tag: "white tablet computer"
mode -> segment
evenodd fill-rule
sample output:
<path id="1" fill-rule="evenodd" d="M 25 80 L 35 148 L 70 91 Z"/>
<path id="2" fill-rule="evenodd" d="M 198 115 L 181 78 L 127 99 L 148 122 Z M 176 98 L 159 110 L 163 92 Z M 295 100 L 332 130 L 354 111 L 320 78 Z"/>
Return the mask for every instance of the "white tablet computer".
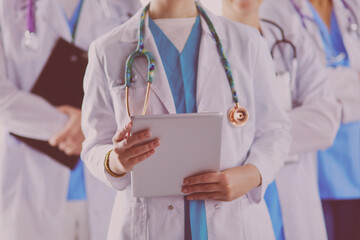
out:
<path id="1" fill-rule="evenodd" d="M 181 191 L 184 178 L 201 173 L 213 171 L 219 171 L 220 163 L 223 113 L 192 113 L 190 114 L 176 114 L 156 115 L 134 116 L 131 117 L 133 124 L 131 133 L 147 130 L 151 130 L 151 139 L 160 138 L 160 145 L 152 156 L 135 166 L 131 173 L 131 180 L 133 197 L 179 196 L 184 195 Z"/>

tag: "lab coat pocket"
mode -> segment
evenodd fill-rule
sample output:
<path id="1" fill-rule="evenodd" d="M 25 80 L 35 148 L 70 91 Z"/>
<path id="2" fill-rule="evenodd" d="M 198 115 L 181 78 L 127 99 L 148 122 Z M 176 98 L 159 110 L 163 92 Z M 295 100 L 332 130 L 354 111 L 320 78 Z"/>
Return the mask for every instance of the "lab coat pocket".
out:
<path id="1" fill-rule="evenodd" d="M 274 235 L 270 217 L 268 213 L 267 207 L 265 201 L 261 201 L 261 202 L 257 204 L 253 203 L 250 203 L 248 198 L 244 198 L 241 202 L 241 209 L 244 222 L 244 229 L 245 229 L 244 233 L 245 237 L 241 239 L 252 240 L 259 240 L 257 239 L 266 240 L 274 240 Z"/>
<path id="2" fill-rule="evenodd" d="M 277 102 L 282 109 L 286 111 L 288 111 L 292 109 L 292 92 L 291 73 L 289 72 L 280 72 L 276 74 L 275 88 L 275 98 Z"/>
<path id="3" fill-rule="evenodd" d="M 159 197 L 155 198 L 148 198 L 147 212 L 148 222 L 148 233 L 147 237 L 150 239 L 165 240 L 169 239 L 174 240 L 183 240 L 184 238 L 183 231 L 184 233 L 184 202 L 183 197 Z M 175 236 L 174 233 L 178 233 Z"/>
<path id="4" fill-rule="evenodd" d="M 133 71 L 132 75 L 132 79 L 130 81 L 130 88 L 138 88 L 145 87 L 147 86 L 147 82 L 137 71 Z M 115 88 L 121 88 L 125 89 L 126 82 L 124 77 L 119 77 L 109 76 L 110 81 L 110 86 L 112 89 Z M 120 73 L 114 73 L 116 74 L 111 74 L 113 75 L 117 75 Z"/>
<path id="5" fill-rule="evenodd" d="M 115 113 L 116 119 L 118 126 L 122 126 L 123 123 L 129 120 L 127 115 L 126 106 L 126 89 L 125 85 L 119 85 L 121 86 L 113 87 L 110 91 L 111 95 Z M 146 92 L 146 87 L 129 87 L 129 109 L 131 115 L 138 115 L 142 113 Z M 147 109 L 146 114 L 151 114 L 150 108 L 151 102 L 149 99 L 149 105 Z"/>
<path id="6" fill-rule="evenodd" d="M 141 240 L 148 239 L 147 234 L 147 217 L 146 204 L 141 202 L 133 202 L 132 205 L 132 215 L 131 232 L 132 240 Z"/>
<path id="7" fill-rule="evenodd" d="M 230 202 L 206 201 L 206 211 L 208 226 L 208 236 L 221 236 L 221 239 L 234 240 L 241 239 L 245 239 L 245 235 L 244 222 L 241 205 L 242 198 L 247 198 L 244 196 Z"/>

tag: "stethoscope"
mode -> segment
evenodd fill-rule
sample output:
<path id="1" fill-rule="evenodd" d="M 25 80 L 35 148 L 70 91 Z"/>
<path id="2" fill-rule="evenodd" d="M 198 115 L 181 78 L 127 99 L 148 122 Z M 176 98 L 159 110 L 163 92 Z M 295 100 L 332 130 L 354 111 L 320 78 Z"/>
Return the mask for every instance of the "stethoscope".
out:
<path id="1" fill-rule="evenodd" d="M 274 57 L 274 52 L 276 48 L 277 47 L 278 47 L 282 44 L 287 44 L 292 48 L 293 54 L 292 62 L 291 75 L 291 81 L 290 85 L 291 87 L 291 91 L 293 91 L 295 85 L 296 79 L 297 70 L 298 66 L 297 54 L 297 50 L 294 44 L 290 41 L 286 39 L 284 31 L 279 25 L 272 21 L 265 19 L 261 19 L 262 22 L 268 23 L 274 26 L 280 31 L 281 35 L 281 39 L 275 41 L 275 42 L 272 46 L 270 52 L 273 59 Z"/>
<path id="2" fill-rule="evenodd" d="M 38 39 L 35 32 L 35 19 L 34 4 L 34 0 L 28 0 L 27 9 L 27 28 L 25 32 L 24 31 L 24 36 L 22 41 L 22 45 L 25 50 L 34 50 L 38 49 L 39 45 Z"/>
<path id="3" fill-rule="evenodd" d="M 147 87 L 145 99 L 142 112 L 142 115 L 145 115 L 148 103 L 149 96 L 151 84 L 153 81 L 155 70 L 156 63 L 152 53 L 145 49 L 144 44 L 144 39 L 145 19 L 147 11 L 149 10 L 150 4 L 148 4 L 141 13 L 140 24 L 138 32 L 138 41 L 136 50 L 131 54 L 129 56 L 126 62 L 125 71 L 126 96 L 125 94 L 126 102 L 126 110 L 130 119 L 131 115 L 129 105 L 129 89 L 131 84 L 132 76 L 132 66 L 134 62 L 135 58 L 143 56 L 147 58 L 148 64 L 147 83 Z M 232 94 L 232 98 L 235 104 L 228 112 L 228 120 L 235 126 L 241 126 L 245 124 L 249 118 L 249 114 L 246 108 L 240 106 L 237 93 L 235 89 L 235 84 L 233 79 L 231 70 L 228 59 L 226 58 L 221 42 L 215 29 L 210 19 L 206 13 L 201 7 L 198 3 L 195 3 L 198 11 L 205 20 L 209 28 L 212 35 L 216 42 L 217 47 L 221 60 L 223 66 L 231 89 Z"/>
<path id="4" fill-rule="evenodd" d="M 34 4 L 35 0 L 27 0 L 27 18 L 26 16 L 27 22 L 27 27 L 22 40 L 22 45 L 23 49 L 28 50 L 37 50 L 39 47 L 39 40 L 36 34 L 35 19 L 35 11 Z M 104 15 L 108 18 L 112 17 L 112 15 L 108 4 L 108 0 L 100 0 L 100 4 L 104 13 Z"/>
<path id="5" fill-rule="evenodd" d="M 347 32 L 351 34 L 356 34 L 359 38 L 360 36 L 360 32 L 359 27 L 358 20 L 354 12 L 351 8 L 349 4 L 344 0 L 341 0 L 344 6 L 350 13 L 348 20 Z M 298 14 L 300 16 L 303 27 L 307 30 L 307 27 L 305 21 L 307 20 L 318 26 L 314 18 L 309 16 L 307 16 L 302 12 L 300 7 L 296 4 L 294 0 L 290 0 L 291 3 Z M 331 64 L 329 65 L 336 64 L 342 61 L 346 58 L 346 54 L 345 53 L 341 53 L 335 56 L 329 56 L 327 60 L 327 62 Z"/>
<path id="6" fill-rule="evenodd" d="M 360 31 L 359 22 L 355 13 L 354 12 L 354 11 L 346 1 L 347 0 L 341 0 L 342 3 L 346 10 L 348 10 L 350 14 L 348 17 L 348 24 L 347 29 L 348 33 L 354 33 L 358 35 L 360 38 Z M 307 29 L 305 22 L 306 20 L 310 20 L 312 22 L 316 24 L 315 20 L 311 17 L 310 16 L 306 16 L 301 10 L 300 6 L 297 5 L 294 0 L 290 0 L 290 1 L 294 8 L 301 18 L 302 24 L 305 29 Z"/>

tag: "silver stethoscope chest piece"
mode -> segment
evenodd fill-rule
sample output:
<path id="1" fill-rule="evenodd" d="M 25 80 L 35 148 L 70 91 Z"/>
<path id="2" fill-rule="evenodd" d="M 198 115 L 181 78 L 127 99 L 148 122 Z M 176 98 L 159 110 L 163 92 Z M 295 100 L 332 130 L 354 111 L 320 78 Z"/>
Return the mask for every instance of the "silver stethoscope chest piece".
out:
<path id="1" fill-rule="evenodd" d="M 353 32 L 357 33 L 359 31 L 359 27 L 358 24 L 354 23 L 351 23 L 348 27 L 348 32 L 353 33 Z"/>
<path id="2" fill-rule="evenodd" d="M 23 49 L 28 50 L 37 50 L 39 47 L 39 40 L 37 36 L 34 32 L 31 32 L 27 30 L 28 31 L 25 31 L 22 41 L 22 45 Z"/>

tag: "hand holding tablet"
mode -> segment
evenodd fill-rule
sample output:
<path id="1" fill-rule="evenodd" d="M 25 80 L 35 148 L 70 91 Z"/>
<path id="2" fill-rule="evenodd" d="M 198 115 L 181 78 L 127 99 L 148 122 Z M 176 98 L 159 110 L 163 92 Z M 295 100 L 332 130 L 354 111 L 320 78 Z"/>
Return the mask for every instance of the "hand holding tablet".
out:
<path id="1" fill-rule="evenodd" d="M 181 191 L 183 180 L 187 177 L 199 174 L 213 172 L 218 172 L 220 168 L 220 163 L 222 132 L 223 116 L 221 113 L 191 113 L 189 114 L 176 114 L 133 116 L 131 117 L 133 125 L 131 131 L 133 136 L 146 130 L 150 129 L 152 137 L 147 140 L 154 141 L 157 137 L 161 142 L 161 146 L 156 149 L 155 153 L 151 154 L 146 161 L 142 161 L 135 165 L 131 173 L 131 181 L 133 196 L 138 197 L 180 196 L 185 194 Z"/>
<path id="2" fill-rule="evenodd" d="M 146 130 L 132 135 L 132 136 L 127 137 L 128 133 L 130 132 L 132 127 L 132 122 L 126 124 L 124 128 L 118 130 L 113 138 L 113 142 L 114 148 L 110 155 L 110 169 L 115 173 L 119 175 L 131 171 L 134 166 L 139 163 L 150 157 L 155 152 L 155 148 L 160 145 L 160 141 L 157 138 L 149 142 L 148 140 L 151 135 L 150 131 Z"/>

